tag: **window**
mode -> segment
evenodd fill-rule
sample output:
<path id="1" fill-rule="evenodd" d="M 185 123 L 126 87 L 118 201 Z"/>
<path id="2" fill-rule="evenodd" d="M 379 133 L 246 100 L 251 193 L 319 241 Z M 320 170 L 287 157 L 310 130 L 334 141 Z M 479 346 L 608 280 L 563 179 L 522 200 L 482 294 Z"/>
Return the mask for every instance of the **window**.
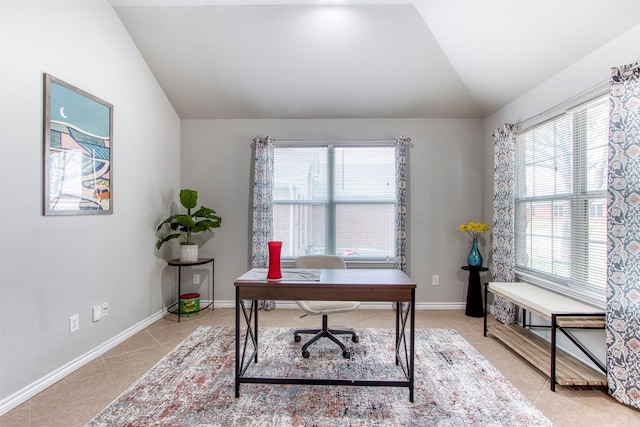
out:
<path id="1" fill-rule="evenodd" d="M 607 250 L 606 241 L 606 204 L 608 125 L 609 118 L 607 97 L 600 97 L 594 101 L 580 106 L 553 119 L 518 133 L 516 141 L 515 206 L 516 212 L 516 269 L 519 276 L 529 281 L 563 288 L 569 294 L 604 301 L 606 282 Z"/>
<path id="2" fill-rule="evenodd" d="M 274 146 L 274 186 L 273 193 L 274 215 L 274 239 L 283 241 L 282 257 L 289 258 L 311 254 L 338 254 L 348 259 L 373 261 L 393 259 L 395 255 L 395 146 L 368 146 L 348 144 L 350 145 Z"/>

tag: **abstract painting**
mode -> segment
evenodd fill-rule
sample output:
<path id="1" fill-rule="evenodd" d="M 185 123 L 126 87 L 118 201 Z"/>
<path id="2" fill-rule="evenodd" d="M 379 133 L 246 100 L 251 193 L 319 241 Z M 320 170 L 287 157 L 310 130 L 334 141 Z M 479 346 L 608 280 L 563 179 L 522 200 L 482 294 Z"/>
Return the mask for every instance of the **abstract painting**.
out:
<path id="1" fill-rule="evenodd" d="M 48 74 L 44 75 L 44 215 L 109 214 L 113 212 L 112 157 L 113 105 Z"/>

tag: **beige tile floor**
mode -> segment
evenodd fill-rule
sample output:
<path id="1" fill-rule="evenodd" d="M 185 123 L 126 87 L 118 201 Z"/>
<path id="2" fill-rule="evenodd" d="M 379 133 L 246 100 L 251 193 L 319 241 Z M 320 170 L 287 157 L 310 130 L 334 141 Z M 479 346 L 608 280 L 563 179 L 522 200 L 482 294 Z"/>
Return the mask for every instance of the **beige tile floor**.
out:
<path id="1" fill-rule="evenodd" d="M 234 311 L 230 309 L 215 309 L 178 323 L 173 315 L 165 317 L 85 366 L 42 392 L 0 418 L 0 427 L 24 426 L 82 426 L 200 325 L 234 326 Z M 482 319 L 466 317 L 462 311 L 435 311 L 425 310 L 416 312 L 416 328 L 454 328 L 496 367 L 557 426 L 640 426 L 640 412 L 618 403 L 600 390 L 571 389 L 558 386 L 555 394 L 549 390 L 548 378 L 530 366 L 492 338 L 484 338 L 482 332 Z M 349 324 L 355 327 L 394 327 L 394 314 L 392 310 L 370 310 L 362 309 L 354 313 L 333 316 L 329 325 Z M 279 309 L 269 312 L 260 312 L 260 326 L 316 326 L 320 319 L 310 316 L 300 319 L 301 311 L 289 309 Z"/>

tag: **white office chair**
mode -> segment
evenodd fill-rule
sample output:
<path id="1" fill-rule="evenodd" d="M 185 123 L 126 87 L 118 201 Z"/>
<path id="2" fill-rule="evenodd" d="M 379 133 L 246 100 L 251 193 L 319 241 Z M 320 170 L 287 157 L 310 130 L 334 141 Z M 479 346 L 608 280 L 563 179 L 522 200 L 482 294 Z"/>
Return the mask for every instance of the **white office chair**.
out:
<path id="1" fill-rule="evenodd" d="M 328 329 L 328 315 L 338 313 L 353 311 L 359 308 L 361 302 L 347 301 L 295 301 L 298 305 L 307 315 L 322 315 L 322 329 L 301 329 L 294 332 L 294 341 L 299 343 L 301 339 L 300 334 L 315 334 L 304 345 L 302 349 L 302 356 L 307 359 L 310 355 L 307 349 L 314 342 L 323 337 L 327 337 L 338 345 L 342 350 L 344 358 L 350 358 L 350 353 L 345 346 L 335 335 L 351 335 L 353 342 L 358 342 L 359 338 L 353 329 Z M 318 269 L 345 269 L 346 265 L 343 259 L 338 256 L 326 255 L 311 255 L 298 257 L 295 261 L 295 268 Z"/>

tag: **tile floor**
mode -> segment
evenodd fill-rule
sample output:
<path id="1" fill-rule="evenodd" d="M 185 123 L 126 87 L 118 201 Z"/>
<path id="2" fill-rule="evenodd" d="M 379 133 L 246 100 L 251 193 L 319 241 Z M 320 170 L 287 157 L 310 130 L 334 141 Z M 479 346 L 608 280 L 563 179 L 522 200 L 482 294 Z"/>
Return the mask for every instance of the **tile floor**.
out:
<path id="1" fill-rule="evenodd" d="M 168 352 L 200 325 L 234 326 L 234 311 L 230 309 L 215 309 L 178 323 L 173 315 L 165 317 L 72 374 L 50 387 L 0 418 L 0 427 L 24 426 L 82 426 L 130 385 L 154 365 Z M 640 425 L 640 412 L 620 404 L 600 390 L 571 389 L 558 386 L 556 393 L 550 392 L 547 378 L 493 339 L 482 337 L 482 319 L 466 317 L 462 311 L 438 311 L 425 310 L 416 312 L 416 328 L 454 328 L 495 366 L 557 426 L 573 426 L 577 425 L 629 427 Z M 394 327 L 394 310 L 372 310 L 362 309 L 354 313 L 333 316 L 329 325 L 349 324 L 354 327 Z M 269 312 L 260 312 L 260 326 L 307 326 L 315 327 L 320 319 L 310 316 L 300 319 L 301 311 L 289 309 L 279 309 Z"/>

